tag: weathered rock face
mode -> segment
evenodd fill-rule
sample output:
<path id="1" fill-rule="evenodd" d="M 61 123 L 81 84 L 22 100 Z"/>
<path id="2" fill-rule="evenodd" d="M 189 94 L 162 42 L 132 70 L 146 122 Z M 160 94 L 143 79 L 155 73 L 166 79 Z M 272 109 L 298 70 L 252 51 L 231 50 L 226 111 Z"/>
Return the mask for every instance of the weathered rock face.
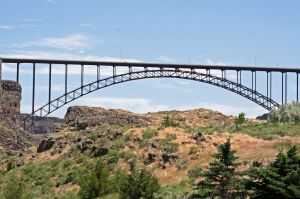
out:
<path id="1" fill-rule="evenodd" d="M 1 84 L 2 91 L 0 99 L 0 113 L 8 119 L 12 121 L 16 124 L 18 125 L 19 123 L 20 106 L 21 96 L 21 88 L 20 84 L 14 81 L 8 80 L 3 80 L 2 79 Z"/>
<path id="2" fill-rule="evenodd" d="M 60 127 L 64 124 L 64 119 L 62 119 L 54 117 L 35 117 L 35 121 L 37 121 L 35 125 L 30 131 L 31 133 L 36 134 L 44 134 L 54 132 Z M 30 115 L 28 114 L 21 114 L 20 117 L 21 122 L 24 119 Z M 30 120 L 29 122 L 31 122 Z"/>
<path id="3" fill-rule="evenodd" d="M 108 109 L 89 107 L 83 107 L 75 106 L 73 107 L 69 107 L 65 116 L 65 122 L 71 126 L 75 126 L 80 129 L 85 129 L 86 127 L 100 125 L 105 123 L 108 124 L 115 124 L 122 125 L 133 124 L 137 124 L 148 125 L 152 123 L 152 117 L 132 113 L 127 111 L 116 109 Z"/>
<path id="4" fill-rule="evenodd" d="M 20 84 L 14 81 L 8 80 L 1 80 L 0 107 L 0 150 L 17 150 L 22 149 L 26 147 L 31 146 L 38 142 L 39 139 L 30 135 L 19 128 L 19 124 L 20 118 L 19 119 L 20 111 L 21 89 Z"/>

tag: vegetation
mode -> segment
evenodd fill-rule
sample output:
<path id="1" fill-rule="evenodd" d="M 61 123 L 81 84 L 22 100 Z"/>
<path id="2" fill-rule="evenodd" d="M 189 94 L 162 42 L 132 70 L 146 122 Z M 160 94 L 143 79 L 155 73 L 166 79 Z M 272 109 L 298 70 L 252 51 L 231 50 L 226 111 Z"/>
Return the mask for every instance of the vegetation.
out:
<path id="1" fill-rule="evenodd" d="M 161 126 L 166 127 L 179 127 L 180 125 L 180 123 L 175 121 L 173 117 L 170 117 L 168 114 L 165 118 L 164 116 L 163 122 L 162 120 Z"/>
<path id="2" fill-rule="evenodd" d="M 245 117 L 245 113 L 240 113 L 237 117 L 236 116 L 234 121 L 236 126 L 236 129 L 240 129 L 240 126 L 246 121 Z"/>
<path id="3" fill-rule="evenodd" d="M 80 198 L 85 199 L 91 199 L 99 197 L 109 193 L 112 191 L 113 185 L 111 180 L 109 180 L 109 170 L 108 168 L 101 159 L 96 163 L 96 166 L 93 171 L 89 173 L 80 180 L 80 189 L 79 194 Z"/>
<path id="4" fill-rule="evenodd" d="M 249 177 L 246 183 L 247 188 L 248 188 L 251 198 L 267 198 L 289 198 L 293 199 L 300 198 L 300 158 L 297 154 L 298 149 L 295 145 L 288 150 L 286 154 L 281 151 L 277 156 L 276 160 L 267 166 L 265 167 L 257 166 L 259 167 L 253 167 L 249 172 Z"/>
<path id="5" fill-rule="evenodd" d="M 288 103 L 281 106 L 277 109 L 277 108 L 272 109 L 269 114 L 269 121 L 273 122 L 284 123 L 291 123 L 289 122 L 295 123 L 299 123 L 300 121 L 300 103 L 298 102 L 291 102 L 293 103 Z"/>
<path id="6" fill-rule="evenodd" d="M 154 194 L 159 190 L 160 186 L 158 181 L 150 172 L 145 169 L 137 170 L 136 169 L 132 171 L 132 172 L 127 178 L 127 180 L 121 185 L 120 190 L 120 199 L 139 199 L 141 198 L 146 199 L 150 199 L 154 198 Z"/>
<path id="7" fill-rule="evenodd" d="M 227 123 L 223 125 L 198 128 L 186 127 L 163 129 L 167 127 L 178 127 L 179 123 L 167 115 L 160 127 L 146 127 L 129 129 L 126 125 L 122 126 L 105 124 L 89 129 L 89 132 L 80 131 L 72 131 L 55 143 L 55 147 L 45 153 L 36 154 L 35 152 L 7 154 L 0 157 L 0 199 L 15 198 L 55 198 L 59 199 L 76 198 L 122 199 L 137 198 L 161 199 L 166 198 L 186 198 L 191 196 L 197 198 L 300 198 L 300 168 L 299 147 L 294 146 L 290 138 L 276 138 L 273 142 L 261 141 L 270 144 L 272 156 L 276 154 L 276 150 L 280 151 L 274 161 L 268 164 L 260 157 L 251 161 L 243 157 L 241 167 L 235 152 L 231 147 L 231 143 L 228 139 L 224 144 L 216 145 L 225 136 L 217 134 L 222 132 L 237 133 L 244 133 L 258 138 L 271 139 L 277 136 L 299 136 L 300 123 L 290 120 L 255 123 L 245 122 L 245 115 L 240 114 L 236 119 L 239 123 Z M 56 145 L 62 144 L 68 142 L 66 146 L 71 148 L 66 153 L 54 155 Z M 171 171 L 168 177 L 175 173 L 177 179 L 168 180 L 162 174 Z M 213 155 L 205 147 L 212 147 L 217 146 L 218 152 Z M 202 165 L 210 161 L 209 168 L 205 169 Z M 144 168 L 145 165 L 155 171 L 155 174 Z M 19 163 L 26 158 L 25 165 Z M 245 136 L 233 135 L 240 139 Z M 166 160 L 161 156 L 166 154 Z"/>
<path id="8" fill-rule="evenodd" d="M 208 170 L 203 173 L 204 180 L 198 184 L 198 193 L 194 194 L 193 198 L 221 198 L 228 199 L 235 198 L 243 196 L 243 189 L 239 179 L 238 178 L 238 174 L 236 170 L 238 163 L 236 163 L 237 158 L 235 155 L 235 151 L 232 150 L 229 138 L 225 143 L 218 146 L 218 152 L 213 156 L 213 160 L 210 164 Z"/>

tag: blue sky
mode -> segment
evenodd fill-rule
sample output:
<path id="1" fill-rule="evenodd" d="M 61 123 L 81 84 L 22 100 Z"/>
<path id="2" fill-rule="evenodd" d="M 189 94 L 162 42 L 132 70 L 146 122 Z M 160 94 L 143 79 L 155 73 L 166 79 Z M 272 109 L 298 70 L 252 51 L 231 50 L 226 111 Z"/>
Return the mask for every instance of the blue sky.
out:
<path id="1" fill-rule="evenodd" d="M 143 0 L 100 0 L 81 1 L 77 0 L 29 0 L 23 1 L 11 0 L 1 2 L 0 23 L 0 56 L 7 57 L 28 57 L 62 59 L 132 61 L 173 63 L 210 64 L 254 65 L 256 56 L 256 63 L 260 66 L 267 66 L 298 67 L 300 63 L 300 38 L 300 2 L 295 0 L 284 1 L 264 0 L 241 1 L 237 0 L 220 1 L 214 0 L 205 1 L 187 0 L 153 0 L 149 1 Z M 151 111 L 174 109 L 209 108 L 233 115 L 244 112 L 251 118 L 266 111 L 254 103 L 234 94 L 216 87 L 192 81 L 176 79 L 172 80 L 159 79 L 125 83 L 101 90 L 78 100 L 69 105 L 79 105 L 102 106 L 108 108 L 122 108 L 141 113 Z M 22 111 L 29 111 L 31 99 L 28 95 L 31 83 L 30 75 L 25 71 L 31 69 L 27 65 L 23 70 L 21 81 L 23 89 Z M 41 75 L 38 80 L 38 89 L 37 104 L 42 105 L 46 102 L 47 94 L 45 76 Z M 54 78 L 54 97 L 62 94 L 62 84 L 63 76 L 58 73 Z M 6 66 L 4 72 L 4 78 L 13 79 L 12 66 Z M 70 77 L 70 88 L 75 87 L 79 77 L 75 74 Z M 67 106 L 52 115 L 63 117 Z M 87 82 L 94 78 L 92 74 L 86 77 Z M 294 89 L 293 83 L 289 82 L 289 88 Z M 279 88 L 274 88 L 274 94 L 278 93 Z"/>

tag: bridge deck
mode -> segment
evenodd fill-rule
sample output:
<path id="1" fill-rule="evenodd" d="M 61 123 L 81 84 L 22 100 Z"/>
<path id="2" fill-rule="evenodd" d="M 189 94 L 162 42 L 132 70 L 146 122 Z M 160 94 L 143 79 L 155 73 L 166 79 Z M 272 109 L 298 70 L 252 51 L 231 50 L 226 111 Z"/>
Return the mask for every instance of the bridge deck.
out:
<path id="1" fill-rule="evenodd" d="M 287 72 L 300 73 L 300 68 L 280 67 L 267 67 L 245 66 L 216 65 L 190 64 L 173 64 L 157 63 L 135 62 L 118 62 L 96 61 L 91 61 L 69 60 L 63 60 L 41 59 L 33 59 L 11 58 L 1 58 L 3 63 L 24 63 L 55 64 L 81 65 L 90 65 L 113 66 L 124 66 L 126 67 L 130 66 L 135 67 L 149 67 L 161 68 L 159 67 L 168 68 L 179 68 L 196 69 L 227 70 L 250 71 L 254 71 L 277 72 L 283 72 L 283 73 Z"/>

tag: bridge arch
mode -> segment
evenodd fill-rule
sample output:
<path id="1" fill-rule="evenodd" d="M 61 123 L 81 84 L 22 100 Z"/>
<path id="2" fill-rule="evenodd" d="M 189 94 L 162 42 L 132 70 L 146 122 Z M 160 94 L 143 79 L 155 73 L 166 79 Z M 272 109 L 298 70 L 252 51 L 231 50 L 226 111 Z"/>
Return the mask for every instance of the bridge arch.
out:
<path id="1" fill-rule="evenodd" d="M 88 94 L 107 87 L 129 81 L 144 79 L 155 78 L 177 78 L 197 81 L 220 87 L 235 93 L 248 99 L 268 110 L 269 110 L 280 105 L 270 98 L 237 82 L 234 82 L 228 79 L 215 76 L 211 74 L 197 72 L 194 70 L 189 71 L 185 70 L 173 69 L 164 69 L 160 68 L 162 69 L 148 70 L 146 69 L 141 71 L 131 72 L 126 73 L 118 75 L 114 75 L 88 84 L 86 84 L 64 94 L 59 97 L 54 99 L 48 103 L 41 107 L 35 110 L 32 116 L 44 117 L 55 111 L 65 105 L 79 98 Z M 26 124 L 31 123 L 27 120 L 33 120 L 30 116 L 24 119 L 24 129 Z M 32 121 L 31 124 L 32 124 L 36 121 Z"/>

